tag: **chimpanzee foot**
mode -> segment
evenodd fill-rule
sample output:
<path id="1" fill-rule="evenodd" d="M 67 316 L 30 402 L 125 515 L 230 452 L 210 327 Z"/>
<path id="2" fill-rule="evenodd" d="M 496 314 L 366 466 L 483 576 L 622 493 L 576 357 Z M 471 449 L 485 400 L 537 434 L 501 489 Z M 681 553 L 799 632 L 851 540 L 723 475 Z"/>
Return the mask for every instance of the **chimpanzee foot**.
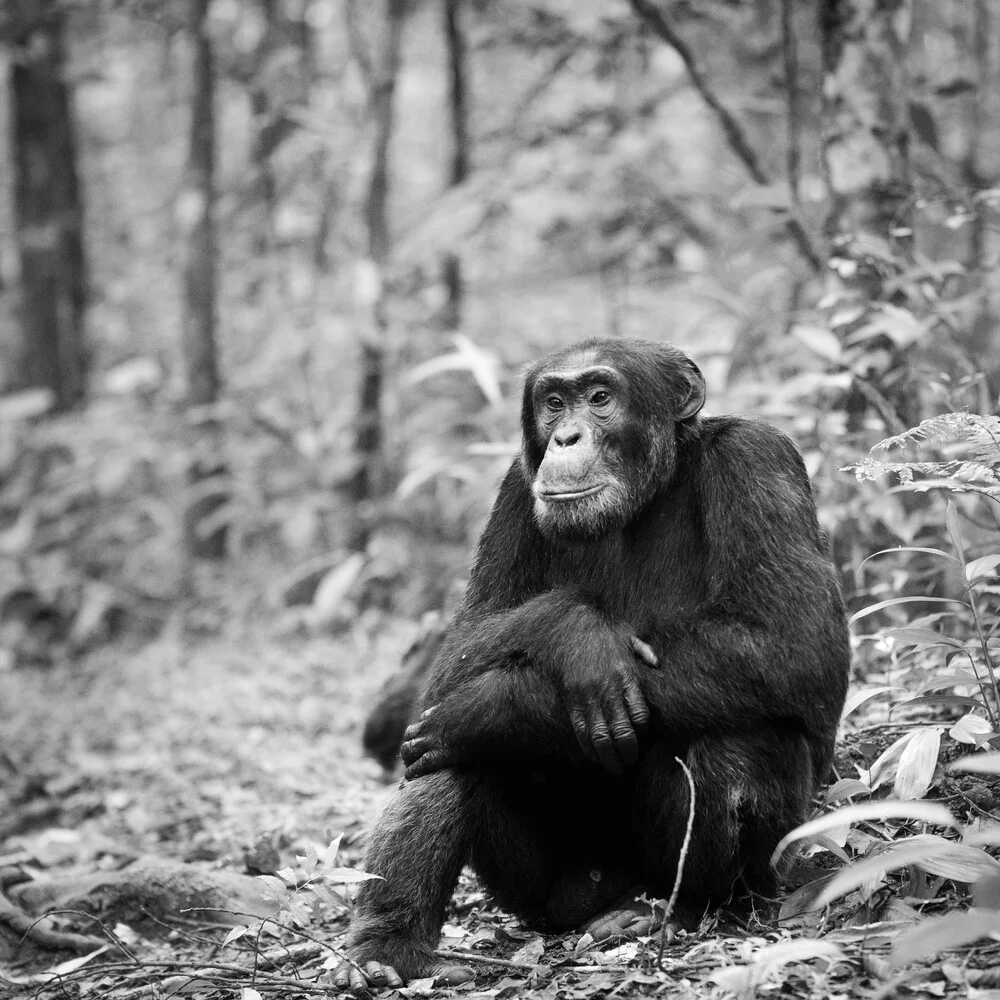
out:
<path id="1" fill-rule="evenodd" d="M 407 980 L 433 978 L 435 985 L 448 986 L 458 986 L 475 978 L 475 971 L 470 967 L 434 962 L 418 966 L 410 965 L 409 974 L 405 980 L 392 964 L 376 961 L 369 961 L 358 963 L 344 961 L 337 966 L 333 974 L 333 983 L 336 988 L 358 994 L 369 991 L 378 991 L 385 988 L 393 989 L 402 987 Z"/>
<path id="2" fill-rule="evenodd" d="M 642 893 L 642 889 L 636 889 L 610 908 L 589 921 L 581 928 L 583 934 L 576 944 L 575 951 L 579 955 L 594 946 L 609 941 L 617 941 L 628 940 L 652 934 L 661 927 L 662 917 L 661 912 L 648 903 L 639 901 L 635 897 Z M 668 926 L 668 935 L 673 930 Z"/>

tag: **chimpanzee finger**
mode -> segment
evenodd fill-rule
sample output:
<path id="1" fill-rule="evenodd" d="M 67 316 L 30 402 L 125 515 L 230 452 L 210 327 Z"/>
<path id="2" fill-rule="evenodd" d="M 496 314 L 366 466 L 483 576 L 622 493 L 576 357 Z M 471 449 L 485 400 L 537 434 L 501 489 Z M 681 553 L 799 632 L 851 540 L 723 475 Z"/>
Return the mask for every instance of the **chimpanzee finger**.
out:
<path id="1" fill-rule="evenodd" d="M 639 752 L 638 740 L 634 729 L 626 718 L 618 718 L 611 724 L 610 733 L 616 755 L 622 763 L 627 765 L 635 763 L 638 758 Z"/>
<path id="2" fill-rule="evenodd" d="M 655 668 L 659 666 L 659 660 L 652 648 L 646 643 L 634 635 L 629 640 L 632 651 L 645 663 L 649 666 Z"/>
<path id="3" fill-rule="evenodd" d="M 403 763 L 408 766 L 422 756 L 440 747 L 437 741 L 429 737 L 423 737 L 417 736 L 402 743 L 400 749 L 400 757 Z"/>
<path id="4" fill-rule="evenodd" d="M 628 678 L 624 684 L 623 695 L 628 715 L 636 731 L 640 733 L 645 731 L 649 723 L 650 715 L 648 706 L 639 686 L 633 678 Z"/>
<path id="5" fill-rule="evenodd" d="M 608 726 L 602 716 L 592 713 L 589 720 L 588 727 L 592 747 L 601 763 L 612 774 L 620 774 L 624 768 L 615 751 L 615 747 Z"/>
<path id="6" fill-rule="evenodd" d="M 596 762 L 598 758 L 591 743 L 589 728 L 583 710 L 579 708 L 571 708 L 570 713 L 571 725 L 579 745 L 585 756 L 589 759 Z"/>
<path id="7" fill-rule="evenodd" d="M 372 961 L 364 964 L 364 969 L 365 975 L 370 985 L 377 988 L 386 985 L 387 976 L 385 971 L 380 963 Z"/>
<path id="8" fill-rule="evenodd" d="M 343 961 L 336 968 L 333 975 L 334 986 L 340 989 L 348 989 L 355 994 L 368 990 L 368 982 L 363 972 L 353 962 Z"/>
<path id="9" fill-rule="evenodd" d="M 387 987 L 391 989 L 396 989 L 405 985 L 401 977 L 394 967 L 386 965 L 383 967 L 385 974 Z"/>
<path id="10" fill-rule="evenodd" d="M 419 738 L 422 731 L 422 722 L 418 721 L 406 727 L 403 736 L 403 742 L 410 742 Z"/>
<path id="11" fill-rule="evenodd" d="M 404 772 L 404 779 L 408 781 L 443 770 L 451 766 L 452 762 L 451 755 L 445 749 L 434 749 L 426 752 L 414 759 L 412 763 L 407 766 Z"/>
<path id="12" fill-rule="evenodd" d="M 439 707 L 439 705 L 432 705 L 424 710 L 421 714 L 420 718 L 423 720 L 429 718 Z"/>

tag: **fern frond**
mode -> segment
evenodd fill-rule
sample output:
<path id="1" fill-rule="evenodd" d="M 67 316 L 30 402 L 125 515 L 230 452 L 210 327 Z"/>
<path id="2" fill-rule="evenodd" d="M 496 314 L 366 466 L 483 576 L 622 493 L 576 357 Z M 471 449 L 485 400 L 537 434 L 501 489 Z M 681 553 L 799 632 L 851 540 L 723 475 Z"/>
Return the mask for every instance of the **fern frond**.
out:
<path id="1" fill-rule="evenodd" d="M 896 475 L 902 484 L 914 489 L 927 489 L 933 486 L 945 486 L 958 490 L 970 490 L 1000 496 L 1000 418 L 995 416 L 953 412 L 933 417 L 906 431 L 878 442 L 863 461 L 847 468 L 861 480 L 874 480 L 885 475 Z M 938 441 L 955 457 L 942 461 L 888 461 L 875 455 L 910 445 L 923 446 Z"/>

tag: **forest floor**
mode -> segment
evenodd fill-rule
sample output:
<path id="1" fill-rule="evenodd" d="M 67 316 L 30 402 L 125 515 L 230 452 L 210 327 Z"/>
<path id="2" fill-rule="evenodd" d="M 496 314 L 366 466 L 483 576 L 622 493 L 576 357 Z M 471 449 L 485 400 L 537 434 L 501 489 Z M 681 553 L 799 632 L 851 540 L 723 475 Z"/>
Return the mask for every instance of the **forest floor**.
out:
<path id="1" fill-rule="evenodd" d="M 44 670 L 24 668 L 0 674 L 0 874 L 15 868 L 43 886 L 118 868 L 137 858 L 183 862 L 201 871 L 238 873 L 295 868 L 302 885 L 304 857 L 319 857 L 324 872 L 334 860 L 322 852 L 342 833 L 336 866 L 360 867 L 365 831 L 391 790 L 378 766 L 361 754 L 360 729 L 375 692 L 417 633 L 417 625 L 380 616 L 335 638 L 290 634 L 259 614 L 225 617 L 200 638 L 171 627 L 147 645 L 120 641 L 73 663 Z M 442 991 L 427 981 L 409 984 L 405 997 L 447 994 L 504 999 L 525 993 L 544 998 L 658 995 L 686 997 L 774 991 L 800 997 L 887 996 L 898 990 L 943 996 L 957 991 L 946 966 L 893 971 L 884 958 L 899 927 L 892 919 L 865 926 L 821 925 L 819 916 L 792 929 L 763 925 L 749 930 L 711 921 L 669 945 L 658 968 L 656 940 L 574 955 L 575 937 L 541 937 L 489 906 L 472 879 L 463 876 L 444 930 L 441 949 L 476 957 L 477 982 Z M 230 920 L 253 926 L 243 937 L 204 923 L 196 913 L 162 914 L 137 924 L 64 912 L 52 925 L 104 938 L 105 948 L 80 957 L 7 941 L 0 953 L 0 998 L 102 996 L 126 999 L 180 995 L 202 998 L 312 997 L 332 991 L 323 982 L 347 925 L 347 910 L 322 888 L 281 894 L 281 913 L 261 931 L 247 916 Z M 279 908 L 273 893 L 263 912 Z"/>

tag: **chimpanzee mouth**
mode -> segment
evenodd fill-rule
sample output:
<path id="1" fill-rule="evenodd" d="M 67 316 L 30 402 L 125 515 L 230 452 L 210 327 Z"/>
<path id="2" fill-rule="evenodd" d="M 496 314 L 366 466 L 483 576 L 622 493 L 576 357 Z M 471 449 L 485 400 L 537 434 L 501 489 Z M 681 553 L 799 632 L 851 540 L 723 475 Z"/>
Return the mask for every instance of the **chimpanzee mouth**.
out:
<path id="1" fill-rule="evenodd" d="M 601 483 L 596 485 L 573 491 L 538 491 L 538 498 L 544 502 L 570 502 L 586 498 L 602 491 L 606 488 L 606 484 Z"/>

